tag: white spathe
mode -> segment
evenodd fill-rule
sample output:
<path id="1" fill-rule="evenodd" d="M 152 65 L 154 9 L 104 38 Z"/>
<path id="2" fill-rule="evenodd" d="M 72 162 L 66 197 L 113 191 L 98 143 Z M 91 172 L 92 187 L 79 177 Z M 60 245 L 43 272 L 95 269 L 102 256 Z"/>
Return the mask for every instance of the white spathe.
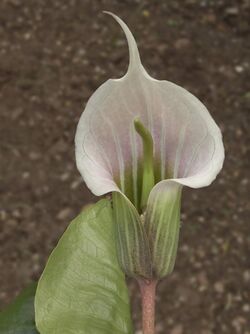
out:
<path id="1" fill-rule="evenodd" d="M 154 159 L 159 163 L 160 181 L 152 189 L 149 199 L 156 196 L 157 192 L 167 190 L 169 184 L 179 186 L 183 185 L 195 188 L 207 186 L 214 180 L 222 167 L 224 159 L 224 150 L 221 132 L 204 105 L 193 95 L 183 88 L 168 81 L 160 81 L 150 77 L 141 64 L 139 53 L 134 37 L 124 22 L 112 13 L 108 13 L 118 21 L 126 35 L 129 48 L 130 60 L 127 73 L 121 79 L 111 79 L 105 82 L 90 98 L 78 124 L 75 140 L 77 166 L 88 187 L 96 195 L 102 195 L 109 192 L 118 191 L 126 194 L 127 177 L 133 178 L 131 180 L 134 203 L 138 202 L 137 180 L 138 176 L 138 165 L 142 158 L 142 142 L 140 137 L 134 129 L 134 119 L 138 118 L 145 127 L 151 132 L 154 143 Z"/>

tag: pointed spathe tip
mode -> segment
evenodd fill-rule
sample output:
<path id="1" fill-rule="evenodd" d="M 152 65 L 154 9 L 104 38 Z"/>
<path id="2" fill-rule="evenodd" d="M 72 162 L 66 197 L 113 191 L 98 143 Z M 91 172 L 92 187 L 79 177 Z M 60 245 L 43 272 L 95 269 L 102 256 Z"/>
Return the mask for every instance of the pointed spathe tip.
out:
<path id="1" fill-rule="evenodd" d="M 118 23 L 121 27 L 125 34 L 127 39 L 129 50 L 129 63 L 128 72 L 130 72 L 132 70 L 141 68 L 142 64 L 141 65 L 140 57 L 137 45 L 135 40 L 130 30 L 124 21 L 122 20 L 116 15 L 109 11 L 103 11 L 104 14 L 107 14 L 113 17 Z"/>
<path id="2" fill-rule="evenodd" d="M 107 14 L 112 16 L 115 17 L 116 15 L 109 11 L 103 10 L 105 11 L 101 11 L 105 14 Z"/>

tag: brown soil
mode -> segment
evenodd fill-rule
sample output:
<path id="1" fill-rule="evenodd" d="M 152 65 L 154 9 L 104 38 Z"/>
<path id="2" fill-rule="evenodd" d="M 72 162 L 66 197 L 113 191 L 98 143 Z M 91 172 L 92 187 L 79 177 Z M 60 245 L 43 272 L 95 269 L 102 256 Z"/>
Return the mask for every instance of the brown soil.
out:
<path id="1" fill-rule="evenodd" d="M 181 238 L 175 272 L 160 285 L 158 292 L 157 333 L 184 334 L 238 333 L 250 334 L 250 275 L 249 164 L 250 61 L 250 0 L 240 1 L 210 0 L 163 1 L 59 0 L 55 1 L 43 0 L 1 0 L 0 7 L 0 184 L 1 203 L 0 214 L 0 307 L 4 306 L 30 281 L 38 278 L 49 254 L 71 219 L 76 216 L 82 206 L 95 199 L 85 187 L 75 165 L 73 143 L 76 125 L 87 99 L 100 84 L 111 77 L 120 77 L 126 69 L 128 57 L 126 42 L 120 29 L 110 18 L 102 14 L 102 9 L 114 11 L 127 22 L 136 36 L 144 65 L 152 75 L 160 79 L 167 79 L 187 88 L 204 102 L 223 131 L 226 150 L 226 159 L 223 171 L 213 185 L 205 189 L 184 191 Z M 132 283 L 131 290 L 136 293 L 137 289 Z M 137 297 L 134 302 L 136 309 L 139 303 Z M 135 317 L 138 324 L 139 314 Z"/>

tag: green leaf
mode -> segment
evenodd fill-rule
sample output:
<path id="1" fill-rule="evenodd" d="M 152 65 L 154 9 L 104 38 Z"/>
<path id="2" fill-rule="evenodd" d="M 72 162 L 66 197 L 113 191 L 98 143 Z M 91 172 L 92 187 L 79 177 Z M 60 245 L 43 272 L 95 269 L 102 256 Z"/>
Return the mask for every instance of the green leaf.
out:
<path id="1" fill-rule="evenodd" d="M 16 298 L 14 302 L 7 307 L 4 311 L 0 313 L 0 334 L 38 334 L 38 331 L 36 330 L 34 316 L 34 297 L 36 289 L 37 284 L 33 283 L 27 288 Z"/>
<path id="2" fill-rule="evenodd" d="M 109 200 L 102 200 L 82 213 L 71 223 L 51 255 L 39 282 L 35 299 L 36 320 L 37 328 L 41 334 L 132 334 L 132 328 L 128 292 L 124 276 L 118 264 L 115 246 L 114 229 L 111 206 Z"/>

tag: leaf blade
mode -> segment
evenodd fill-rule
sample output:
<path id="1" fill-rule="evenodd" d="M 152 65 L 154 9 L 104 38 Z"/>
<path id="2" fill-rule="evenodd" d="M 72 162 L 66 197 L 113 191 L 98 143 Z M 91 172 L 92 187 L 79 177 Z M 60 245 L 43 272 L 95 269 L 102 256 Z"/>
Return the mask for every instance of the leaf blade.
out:
<path id="1" fill-rule="evenodd" d="M 132 330 L 128 294 L 124 276 L 117 262 L 113 229 L 112 210 L 108 200 L 101 200 L 91 208 L 82 213 L 71 223 L 51 255 L 39 282 L 35 300 L 36 318 L 36 324 L 41 334 L 61 333 L 68 334 L 74 333 L 83 334 L 108 334 L 112 333 L 123 334 L 131 334 Z"/>
<path id="2" fill-rule="evenodd" d="M 5 310 L 0 313 L 0 334 L 39 334 L 35 327 L 34 310 L 34 299 L 37 283 L 32 283 L 29 287 L 24 290 Z"/>

